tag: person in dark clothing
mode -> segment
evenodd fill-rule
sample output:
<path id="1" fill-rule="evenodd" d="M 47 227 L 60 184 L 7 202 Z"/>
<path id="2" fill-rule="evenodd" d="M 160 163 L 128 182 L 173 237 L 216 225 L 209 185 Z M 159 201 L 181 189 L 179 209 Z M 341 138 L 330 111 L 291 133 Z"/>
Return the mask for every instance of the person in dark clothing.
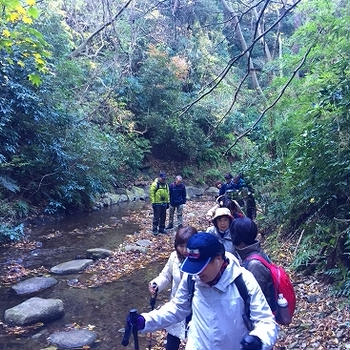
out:
<path id="1" fill-rule="evenodd" d="M 275 296 L 275 292 L 270 270 L 263 265 L 260 261 L 252 259 L 249 261 L 248 257 L 254 254 L 260 255 L 269 262 L 272 262 L 261 247 L 260 242 L 256 239 L 257 235 L 257 227 L 256 223 L 247 217 L 238 218 L 233 221 L 230 227 L 231 238 L 234 246 L 234 254 L 240 259 L 241 265 L 251 272 L 256 279 L 273 313 L 277 310 L 277 306 Z"/>
<path id="2" fill-rule="evenodd" d="M 169 188 L 170 198 L 169 222 L 169 223 L 166 229 L 172 229 L 174 226 L 174 219 L 175 209 L 177 212 L 177 227 L 180 228 L 183 226 L 183 207 L 186 202 L 186 188 L 182 181 L 182 177 L 179 175 L 177 175 L 174 182 L 170 184 Z"/>
<path id="3" fill-rule="evenodd" d="M 224 195 L 227 190 L 232 189 L 233 189 L 232 185 L 232 181 L 233 177 L 231 173 L 228 173 L 224 175 L 224 177 L 226 181 L 226 183 L 222 184 L 222 185 L 219 190 L 219 196 Z"/>
<path id="4" fill-rule="evenodd" d="M 244 206 L 246 214 L 246 216 L 253 220 L 256 218 L 256 204 L 254 196 L 254 190 L 252 186 L 249 182 L 247 183 L 243 178 L 241 174 L 240 174 L 233 178 L 233 188 L 239 191 L 244 200 Z"/>
<path id="5" fill-rule="evenodd" d="M 246 186 L 246 184 L 244 180 L 240 174 L 239 174 L 232 179 L 231 186 L 232 189 L 239 190 Z"/>

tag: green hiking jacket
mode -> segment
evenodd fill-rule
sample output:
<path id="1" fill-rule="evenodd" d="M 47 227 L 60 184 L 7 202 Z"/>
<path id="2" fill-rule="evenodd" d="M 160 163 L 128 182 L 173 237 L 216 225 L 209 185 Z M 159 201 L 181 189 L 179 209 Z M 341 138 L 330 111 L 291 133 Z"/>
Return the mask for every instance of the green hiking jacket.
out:
<path id="1" fill-rule="evenodd" d="M 163 184 L 158 181 L 157 177 L 154 182 L 151 184 L 150 189 L 150 200 L 152 204 L 165 204 L 169 203 L 170 199 L 169 194 L 169 188 L 168 184 L 165 183 Z"/>

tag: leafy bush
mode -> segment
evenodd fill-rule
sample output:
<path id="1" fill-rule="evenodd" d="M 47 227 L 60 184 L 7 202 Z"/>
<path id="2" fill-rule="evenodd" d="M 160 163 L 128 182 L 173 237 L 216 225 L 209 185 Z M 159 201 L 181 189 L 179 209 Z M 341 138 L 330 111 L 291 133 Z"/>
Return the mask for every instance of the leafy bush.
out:
<path id="1" fill-rule="evenodd" d="M 0 224 L 0 242 L 16 241 L 21 239 L 22 237 L 23 239 L 24 233 L 23 228 L 24 228 L 23 224 L 13 227 L 10 226 L 5 224 Z"/>

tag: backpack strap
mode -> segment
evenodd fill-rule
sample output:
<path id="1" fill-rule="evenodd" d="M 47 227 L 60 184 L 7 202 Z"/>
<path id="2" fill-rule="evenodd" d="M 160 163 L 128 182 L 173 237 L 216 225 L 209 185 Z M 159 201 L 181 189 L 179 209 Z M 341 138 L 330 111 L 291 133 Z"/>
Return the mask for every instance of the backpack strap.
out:
<path id="1" fill-rule="evenodd" d="M 270 270 L 270 264 L 264 257 L 259 254 L 252 254 L 245 258 L 247 259 L 244 260 L 257 260 L 261 262 L 264 266 Z"/>
<path id="2" fill-rule="evenodd" d="M 275 282 L 275 280 L 272 271 L 274 265 L 275 267 L 275 265 L 269 262 L 262 256 L 258 254 L 253 254 L 244 259 L 249 261 L 252 260 L 257 260 L 263 264 L 270 272 L 275 286 L 275 289 L 278 288 L 278 287 L 280 283 L 280 278 L 279 273 L 276 280 Z M 278 294 L 276 289 L 275 293 L 277 299 Z"/>
<path id="3" fill-rule="evenodd" d="M 190 303 L 192 308 L 192 302 L 194 294 L 195 286 L 195 282 L 192 277 L 193 277 L 192 275 L 188 275 L 187 280 L 187 285 L 189 294 L 188 295 L 188 300 Z M 188 329 L 188 325 L 192 318 L 192 311 L 191 309 L 191 313 L 186 317 L 185 322 L 185 338 L 187 338 Z"/>
<path id="4" fill-rule="evenodd" d="M 251 298 L 249 294 L 245 283 L 243 279 L 242 274 L 239 274 L 234 281 L 240 295 L 244 302 L 244 312 L 242 315 L 243 320 L 248 330 L 250 331 L 254 329 L 254 327 L 250 317 L 250 302 Z"/>
<path id="5" fill-rule="evenodd" d="M 160 185 L 159 181 L 157 181 L 155 192 L 156 195 L 156 193 L 159 189 Z"/>
<path id="6" fill-rule="evenodd" d="M 262 256 L 258 254 L 252 254 L 245 259 L 245 260 L 249 261 L 253 260 L 257 260 L 265 266 L 270 272 L 273 283 L 274 291 L 276 302 L 277 304 L 278 295 L 278 291 L 280 283 L 280 272 L 277 268 L 277 276 L 274 276 L 273 272 L 272 272 L 274 264 L 269 262 Z"/>
<path id="7" fill-rule="evenodd" d="M 240 295 L 244 302 L 244 311 L 242 315 L 243 320 L 248 330 L 250 331 L 254 329 L 253 323 L 250 317 L 250 302 L 251 298 L 248 292 L 248 290 L 241 274 L 239 274 L 234 281 L 235 284 L 238 290 Z M 191 305 L 193 299 L 195 287 L 195 282 L 192 277 L 192 275 L 188 275 L 187 280 L 187 285 L 189 294 L 188 295 L 188 299 Z M 187 338 L 188 325 L 191 320 L 192 316 L 192 311 L 186 318 L 186 328 L 185 335 Z"/>

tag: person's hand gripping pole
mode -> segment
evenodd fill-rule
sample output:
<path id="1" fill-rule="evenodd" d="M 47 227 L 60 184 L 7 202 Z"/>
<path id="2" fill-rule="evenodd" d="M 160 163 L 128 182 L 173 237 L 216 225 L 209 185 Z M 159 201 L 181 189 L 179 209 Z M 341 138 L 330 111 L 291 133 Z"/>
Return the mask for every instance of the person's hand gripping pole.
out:
<path id="1" fill-rule="evenodd" d="M 124 335 L 121 343 L 123 346 L 127 346 L 129 344 L 129 340 L 132 333 L 133 334 L 134 340 L 134 346 L 135 350 L 139 350 L 138 335 L 138 331 L 144 328 L 145 326 L 145 320 L 143 316 L 139 314 L 138 313 L 136 309 L 131 309 L 127 317 L 126 322 Z"/>

